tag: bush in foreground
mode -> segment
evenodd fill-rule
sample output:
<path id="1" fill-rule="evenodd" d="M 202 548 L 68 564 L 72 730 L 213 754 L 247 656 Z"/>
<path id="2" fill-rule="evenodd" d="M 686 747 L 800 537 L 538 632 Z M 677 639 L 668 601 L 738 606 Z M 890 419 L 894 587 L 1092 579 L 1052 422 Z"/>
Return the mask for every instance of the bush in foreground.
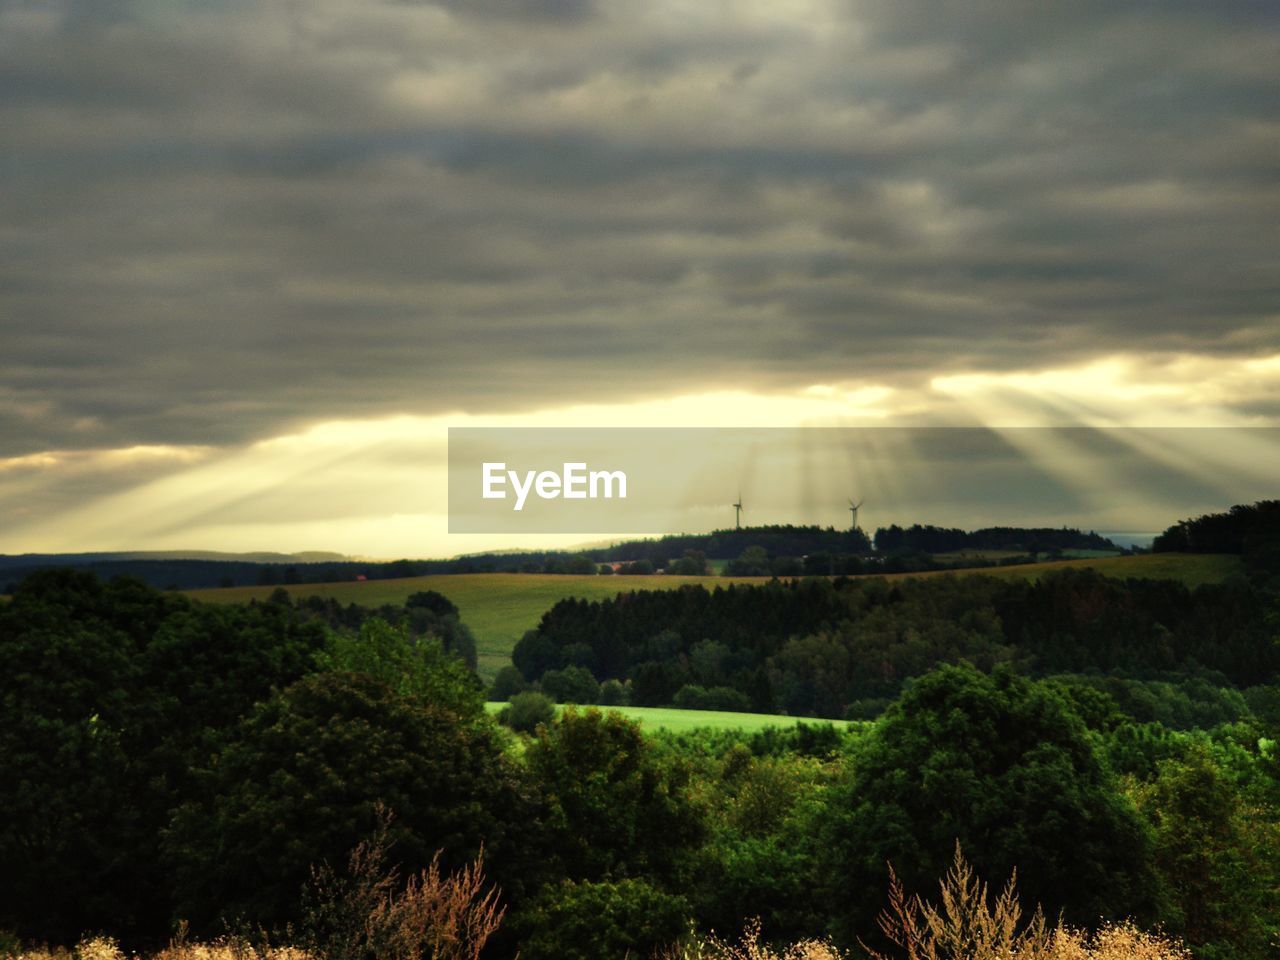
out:
<path id="1" fill-rule="evenodd" d="M 1024 923 L 1013 877 L 993 901 L 987 888 L 964 859 L 957 844 L 951 868 L 940 883 L 940 903 L 935 905 L 910 894 L 890 870 L 889 904 L 879 918 L 880 930 L 889 946 L 880 951 L 858 941 L 872 960 L 1189 960 L 1191 953 L 1173 939 L 1139 930 L 1129 922 L 1105 924 L 1093 934 L 1060 924 L 1050 929 L 1039 906 Z M 659 955 L 659 960 L 844 960 L 848 956 L 828 940 L 807 939 L 778 949 L 762 942 L 760 921 L 749 921 L 737 944 L 712 937 L 697 939 Z"/>
<path id="2" fill-rule="evenodd" d="M 205 944 L 187 942 L 182 934 L 149 960 L 389 960 L 476 960 L 504 918 L 497 890 L 487 886 L 479 858 L 453 875 L 442 874 L 437 863 L 402 885 L 395 870 L 387 868 L 385 818 L 380 833 L 353 849 L 345 876 L 323 867 L 313 873 L 311 907 L 302 938 L 305 949 L 224 938 Z M 862 945 L 872 960 L 1190 960 L 1191 953 L 1174 939 L 1141 931 L 1128 922 L 1106 924 L 1091 934 L 1059 924 L 1050 930 L 1039 907 L 1024 923 L 1013 878 L 993 901 L 957 846 L 951 868 L 941 882 L 938 905 L 909 894 L 891 871 L 889 904 L 878 920 L 886 945 L 882 950 Z M 620 960 L 647 955 L 659 960 L 845 960 L 849 956 L 826 939 L 805 939 L 779 948 L 762 941 L 760 920 L 749 921 L 737 942 L 687 935 L 686 903 L 639 880 L 597 883 L 563 882 L 545 891 L 519 923 L 528 926 L 520 955 L 527 960 Z M 42 948 L 0 954 L 18 960 L 127 960 L 114 939 L 97 937 L 84 939 L 74 950 Z"/>
<path id="3" fill-rule="evenodd" d="M 490 937 L 498 930 L 507 909 L 499 904 L 500 890 L 487 885 L 483 869 L 483 855 L 449 875 L 441 869 L 441 851 L 437 851 L 428 867 L 402 882 L 398 868 L 389 864 L 391 814 L 383 812 L 375 834 L 352 849 L 344 875 L 326 864 L 312 870 L 302 929 L 306 957 L 337 960 L 365 957 L 381 960 L 477 960 Z"/>

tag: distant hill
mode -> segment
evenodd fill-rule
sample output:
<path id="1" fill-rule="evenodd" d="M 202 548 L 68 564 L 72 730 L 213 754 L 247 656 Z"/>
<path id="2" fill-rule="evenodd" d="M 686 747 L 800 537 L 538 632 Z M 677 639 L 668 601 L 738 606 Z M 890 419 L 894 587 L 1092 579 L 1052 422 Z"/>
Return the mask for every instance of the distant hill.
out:
<path id="1" fill-rule="evenodd" d="M 9 592 L 15 584 L 32 572 L 53 567 L 68 567 L 94 573 L 104 579 L 120 576 L 133 576 L 159 589 L 239 586 L 353 580 L 362 575 L 368 579 L 396 576 L 411 576 L 423 571 L 398 563 L 373 563 L 354 561 L 342 554 L 316 551 L 293 554 L 265 552 L 239 554 L 210 551 L 138 551 L 134 552 L 89 552 L 83 553 L 0 555 L 0 593 Z"/>
<path id="2" fill-rule="evenodd" d="M 15 555 L 0 555 L 0 570 L 22 567 L 81 566 L 92 564 L 144 561 L 198 560 L 203 561 L 272 564 L 347 562 L 350 558 L 340 553 L 321 551 L 307 551 L 295 553 L 261 552 L 235 553 L 204 550 L 186 550 L 182 551 L 125 551 L 52 554 L 31 553 Z"/>
<path id="3" fill-rule="evenodd" d="M 160 589 L 283 585 L 388 579 L 443 574 L 488 573 L 591 573 L 593 564 L 647 562 L 659 570 L 693 552 L 713 561 L 733 561 L 750 548 L 761 548 L 769 558 L 810 558 L 795 569 L 760 569 L 778 574 L 893 572 L 932 568 L 929 559 L 903 560 L 903 555 L 970 549 L 1030 553 L 1058 550 L 1121 550 L 1114 543 L 1096 534 L 1070 530 L 992 528 L 971 532 L 919 526 L 876 530 L 876 552 L 864 531 L 813 526 L 773 525 L 635 540 L 578 551 L 508 551 L 440 559 L 364 561 L 329 552 L 277 553 L 270 552 L 224 553 L 213 551 L 151 551 L 0 555 L 0 592 L 7 592 L 29 573 L 50 567 L 69 567 L 92 572 L 105 579 L 121 575 L 132 576 Z M 885 565 L 859 559 L 877 552 L 892 560 Z"/>

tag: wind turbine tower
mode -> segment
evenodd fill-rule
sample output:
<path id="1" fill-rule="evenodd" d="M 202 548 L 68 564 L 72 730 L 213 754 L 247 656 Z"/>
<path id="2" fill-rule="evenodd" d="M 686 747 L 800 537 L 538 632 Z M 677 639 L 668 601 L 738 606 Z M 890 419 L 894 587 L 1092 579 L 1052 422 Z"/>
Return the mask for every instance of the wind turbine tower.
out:
<path id="1" fill-rule="evenodd" d="M 852 519 L 852 530 L 860 530 L 858 520 L 858 511 L 864 501 L 860 501 L 856 503 L 850 498 L 848 501 Z"/>
<path id="2" fill-rule="evenodd" d="M 735 529 L 741 529 L 740 518 L 741 512 L 743 508 L 741 494 L 739 493 L 737 500 L 733 505 L 735 512 Z"/>

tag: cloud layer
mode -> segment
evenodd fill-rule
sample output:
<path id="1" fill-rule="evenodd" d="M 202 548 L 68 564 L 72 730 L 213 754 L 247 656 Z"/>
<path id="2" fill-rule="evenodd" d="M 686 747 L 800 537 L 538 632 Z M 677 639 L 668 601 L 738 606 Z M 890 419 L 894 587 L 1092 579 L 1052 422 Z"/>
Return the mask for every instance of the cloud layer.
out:
<path id="1" fill-rule="evenodd" d="M 789 392 L 814 383 L 885 384 L 910 390 L 939 377 L 1082 364 L 1110 355 L 1260 357 L 1280 352 L 1277 269 L 1280 23 L 1271 5 L 1255 3 L 1059 3 L 1044 11 L 1016 1 L 832 0 L 624 3 L 619 0 L 196 2 L 0 1 L 0 325 L 0 458 L 90 448 L 236 446 L 322 420 L 505 410 L 605 399 L 625 401 L 718 389 Z"/>

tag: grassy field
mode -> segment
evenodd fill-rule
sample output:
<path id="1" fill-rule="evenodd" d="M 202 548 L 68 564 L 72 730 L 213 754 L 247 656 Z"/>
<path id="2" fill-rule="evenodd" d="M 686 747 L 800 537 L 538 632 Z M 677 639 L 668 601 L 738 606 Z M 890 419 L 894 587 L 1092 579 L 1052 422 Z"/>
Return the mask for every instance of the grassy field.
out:
<path id="1" fill-rule="evenodd" d="M 940 562 L 962 565 L 967 561 L 975 561 L 990 560 L 995 561 L 1028 555 L 1026 551 L 1010 550 L 987 550 L 976 549 L 937 553 L 933 557 Z M 1123 556 L 1116 550 L 1065 549 L 1059 555 L 1065 559 L 1092 559 Z M 1038 559 L 1044 560 L 1048 555 L 1044 553 L 1036 554 Z"/>
<path id="2" fill-rule="evenodd" d="M 665 730 L 679 732 L 707 728 L 725 730 L 731 729 L 754 732 L 771 727 L 791 727 L 800 723 L 823 724 L 833 724 L 843 729 L 849 726 L 849 721 L 798 718 L 779 715 L 714 711 L 683 710 L 671 708 L 635 707 L 599 707 L 599 709 L 618 713 L 640 723 L 641 727 L 647 731 Z M 502 702 L 487 702 L 486 711 L 496 713 L 507 705 Z"/>
<path id="3" fill-rule="evenodd" d="M 477 640 L 479 674 L 490 680 L 502 666 L 509 664 L 512 647 L 526 631 L 536 626 L 542 614 L 560 600 L 569 597 L 585 599 L 611 598 L 619 592 L 643 589 L 670 589 L 689 582 L 711 586 L 736 582 L 760 582 L 760 578 L 743 578 L 652 576 L 589 576 L 534 574 L 458 574 L 375 581 L 296 585 L 287 588 L 293 595 L 332 597 L 342 603 L 354 602 L 364 606 L 402 604 L 411 593 L 432 589 L 448 597 L 459 609 L 461 620 L 469 626 Z M 192 597 L 213 602 L 243 602 L 253 598 L 264 599 L 276 588 L 255 586 L 187 591 Z"/>
<path id="4" fill-rule="evenodd" d="M 400 604 L 415 591 L 436 590 L 450 599 L 460 610 L 461 618 L 476 635 L 480 675 L 488 680 L 509 661 L 511 649 L 525 631 L 536 626 L 542 614 L 563 597 L 586 599 L 610 598 L 620 591 L 669 589 L 688 583 L 702 584 L 709 589 L 717 585 L 764 582 L 765 578 L 646 576 L 581 576 L 530 574 L 469 574 L 432 576 L 377 581 L 295 585 L 288 588 L 296 596 L 318 595 L 368 606 Z M 973 571 L 1001 578 L 1036 579 L 1051 569 L 1090 568 L 1109 576 L 1177 579 L 1191 586 L 1220 581 L 1242 569 L 1238 556 L 1152 554 L 1140 556 L 1066 560 Z M 253 598 L 264 599 L 276 588 L 256 586 L 188 591 L 192 597 L 215 602 L 243 602 Z M 949 571 L 920 574 L 893 574 L 890 579 L 964 572 Z"/>
<path id="5" fill-rule="evenodd" d="M 937 571 L 923 574 L 894 574 L 889 579 L 971 572 L 1006 579 L 1020 578 L 1034 581 L 1047 572 L 1060 569 L 1091 569 L 1109 577 L 1149 579 L 1173 579 L 1192 587 L 1208 583 L 1221 582 L 1231 576 L 1244 571 L 1240 557 L 1232 555 L 1162 553 L 1133 556 L 1110 556 L 1060 560 L 972 570 Z"/>

